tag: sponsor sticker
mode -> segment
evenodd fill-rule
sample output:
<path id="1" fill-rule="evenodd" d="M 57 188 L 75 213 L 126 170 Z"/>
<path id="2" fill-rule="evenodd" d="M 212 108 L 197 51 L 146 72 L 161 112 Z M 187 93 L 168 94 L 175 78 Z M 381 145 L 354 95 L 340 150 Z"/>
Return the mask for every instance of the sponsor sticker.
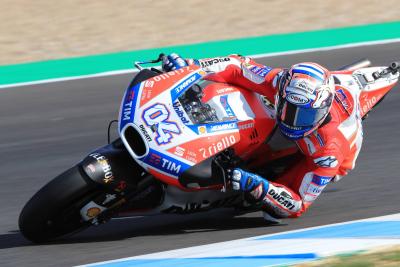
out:
<path id="1" fill-rule="evenodd" d="M 312 88 L 307 81 L 303 80 L 299 80 L 301 81 L 296 82 L 294 86 L 295 87 L 299 89 L 301 89 L 308 93 L 309 93 L 313 94 L 315 89 L 316 88 Z"/>
<path id="2" fill-rule="evenodd" d="M 148 88 L 152 88 L 154 86 L 155 82 L 152 80 L 148 80 L 144 82 L 144 84 L 145 82 L 144 87 Z"/>
<path id="3" fill-rule="evenodd" d="M 272 68 L 266 66 L 262 67 L 258 66 L 253 66 L 249 68 L 251 69 L 250 70 L 257 75 L 261 77 L 265 77 L 272 69 Z"/>
<path id="4" fill-rule="evenodd" d="M 236 137 L 233 135 L 228 135 L 230 136 L 226 136 L 219 140 L 210 144 L 206 147 L 202 147 L 198 149 L 203 158 L 204 159 L 208 158 L 220 152 L 229 147 L 237 142 Z"/>
<path id="5" fill-rule="evenodd" d="M 198 131 L 200 135 L 205 134 L 207 133 L 207 129 L 206 126 L 203 125 L 198 127 Z"/>
<path id="6" fill-rule="evenodd" d="M 144 125 L 141 124 L 139 127 L 139 128 L 145 137 L 148 142 L 151 142 L 152 140 L 152 139 L 146 130 L 144 126 Z"/>
<path id="7" fill-rule="evenodd" d="M 186 113 L 183 109 L 179 101 L 177 101 L 173 103 L 173 107 L 176 113 L 181 120 L 184 124 L 188 124 L 190 123 L 189 119 L 186 115 Z"/>
<path id="8" fill-rule="evenodd" d="M 92 218 L 93 218 L 100 214 L 101 213 L 101 209 L 97 207 L 92 207 L 88 209 L 86 213 L 87 217 Z"/>
<path id="9" fill-rule="evenodd" d="M 221 124 L 207 126 L 208 128 L 208 132 L 212 133 L 222 131 L 237 129 L 237 124 L 232 122 L 233 123 L 229 123 Z"/>
<path id="10" fill-rule="evenodd" d="M 106 183 L 110 183 L 110 182 L 114 181 L 114 176 L 110 165 L 106 157 L 102 155 L 99 153 L 93 153 L 89 154 L 89 156 L 95 159 L 99 164 L 102 170 L 104 175 L 103 177 L 103 181 Z M 92 167 L 94 167 L 93 165 Z M 89 169 L 89 166 L 88 167 Z"/>
<path id="11" fill-rule="evenodd" d="M 226 87 L 228 88 L 224 88 L 218 89 L 217 88 L 216 93 L 220 95 L 223 94 L 224 94 L 235 91 L 235 89 L 231 87 Z"/>
<path id="12" fill-rule="evenodd" d="M 364 105 L 362 106 L 362 110 L 365 115 L 377 102 L 381 97 L 381 95 L 377 96 L 373 96 L 372 98 L 368 98 L 366 94 L 363 98 Z"/>
<path id="13" fill-rule="evenodd" d="M 184 89 L 187 87 L 196 80 L 196 76 L 194 75 L 190 77 L 184 81 L 174 89 L 176 94 L 178 94 Z"/>
<path id="14" fill-rule="evenodd" d="M 346 93 L 344 89 L 342 88 L 340 88 L 336 90 L 336 96 L 342 105 L 341 105 L 344 110 L 349 113 L 351 114 L 353 110 L 352 99 L 352 97 Z"/>
<path id="15" fill-rule="evenodd" d="M 243 64 L 245 65 L 242 67 L 243 72 L 243 76 L 249 80 L 257 84 L 260 84 L 264 82 L 265 80 L 265 78 L 264 77 L 257 74 L 252 71 L 251 68 L 252 65 L 247 64 Z"/>
<path id="16" fill-rule="evenodd" d="M 254 128 L 254 122 L 250 122 L 246 123 L 238 124 L 238 129 L 240 130 L 244 130 Z"/>
<path id="17" fill-rule="evenodd" d="M 171 91 L 171 98 L 173 102 L 188 88 L 190 88 L 196 81 L 202 77 L 202 75 L 196 72 L 184 80 L 174 87 Z"/>
<path id="18" fill-rule="evenodd" d="M 176 159 L 169 156 L 156 151 L 152 149 L 150 149 L 150 151 L 148 155 L 144 160 L 144 162 L 158 169 L 174 176 L 178 176 L 179 174 L 185 170 L 190 167 L 190 166 Z"/>
<path id="19" fill-rule="evenodd" d="M 179 146 L 178 145 L 175 149 L 175 154 L 181 157 L 184 155 L 185 151 L 185 149 Z"/>
<path id="20" fill-rule="evenodd" d="M 331 180 L 332 179 L 331 177 L 327 177 L 321 176 L 314 174 L 312 177 L 311 182 L 309 179 L 309 181 L 305 186 L 306 189 L 304 193 L 303 192 L 304 197 L 304 201 L 308 202 L 312 202 L 315 201 L 320 194 Z"/>
<path id="21" fill-rule="evenodd" d="M 123 110 L 122 115 L 123 116 L 122 120 L 125 121 L 130 121 L 132 116 L 132 109 L 133 101 L 127 101 L 129 102 L 125 102 L 123 106 Z"/>
<path id="22" fill-rule="evenodd" d="M 174 152 L 172 153 L 180 157 L 195 163 L 197 162 L 197 154 L 190 149 L 190 147 L 184 147 L 178 146 L 174 148 L 171 148 L 173 149 L 168 151 L 170 152 Z M 184 144 L 182 145 L 184 146 Z"/>
<path id="23" fill-rule="evenodd" d="M 226 113 L 228 117 L 235 117 L 235 114 L 233 110 L 229 104 L 228 101 L 228 95 L 224 95 L 220 97 L 220 102 L 223 107 L 224 108 Z"/>
<path id="24" fill-rule="evenodd" d="M 287 101 L 288 101 L 293 104 L 298 105 L 306 105 L 311 102 L 311 100 L 305 96 L 298 94 L 292 93 L 288 93 L 286 97 Z"/>
<path id="25" fill-rule="evenodd" d="M 177 70 L 171 71 L 170 72 L 161 74 L 150 79 L 150 81 L 158 82 L 164 80 L 166 80 L 170 78 L 176 76 L 174 75 L 179 75 L 190 69 L 190 66 L 186 66 L 188 67 L 184 67 Z"/>
<path id="26" fill-rule="evenodd" d="M 121 116 L 120 120 L 121 122 L 121 129 L 130 121 L 132 121 L 134 117 L 136 102 L 138 95 L 137 93 L 139 89 L 140 85 L 141 84 L 138 84 L 131 88 L 127 91 L 122 105 L 121 108 Z"/>
<path id="27" fill-rule="evenodd" d="M 285 192 L 280 192 L 277 190 L 273 188 L 270 188 L 268 192 L 266 197 L 272 198 L 273 199 L 285 208 L 292 211 L 295 208 L 297 208 L 296 201 L 293 200 L 292 197 L 286 194 L 282 194 Z"/>
<path id="28" fill-rule="evenodd" d="M 226 58 L 216 58 L 204 60 L 200 60 L 201 67 L 203 68 L 212 66 L 212 65 L 224 62 L 227 62 L 231 60 L 229 57 L 224 57 Z"/>
<path id="29" fill-rule="evenodd" d="M 314 175 L 312 180 L 312 184 L 313 183 L 320 186 L 324 186 L 328 184 L 331 180 L 333 178 L 329 177 L 325 177 L 317 175 Z"/>
<path id="30" fill-rule="evenodd" d="M 338 161 L 337 161 L 336 157 L 332 156 L 326 156 L 324 157 L 320 157 L 313 160 L 315 164 L 320 165 L 318 166 L 329 168 L 333 168 L 337 166 L 338 165 Z"/>

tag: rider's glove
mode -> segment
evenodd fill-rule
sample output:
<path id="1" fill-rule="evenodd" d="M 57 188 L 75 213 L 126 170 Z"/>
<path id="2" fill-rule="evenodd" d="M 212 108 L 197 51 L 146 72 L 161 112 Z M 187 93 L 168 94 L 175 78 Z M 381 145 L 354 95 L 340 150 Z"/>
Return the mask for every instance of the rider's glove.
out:
<path id="1" fill-rule="evenodd" d="M 188 62 L 177 54 L 176 53 L 172 53 L 172 54 L 163 57 L 162 62 L 162 69 L 167 72 L 171 71 L 176 70 L 189 65 Z"/>
<path id="2" fill-rule="evenodd" d="M 245 192 L 249 192 L 253 196 L 255 200 L 262 200 L 268 192 L 269 182 L 265 179 L 255 174 L 250 173 L 238 168 L 237 168 L 232 171 L 231 178 L 232 186 L 234 190 L 239 190 Z"/>

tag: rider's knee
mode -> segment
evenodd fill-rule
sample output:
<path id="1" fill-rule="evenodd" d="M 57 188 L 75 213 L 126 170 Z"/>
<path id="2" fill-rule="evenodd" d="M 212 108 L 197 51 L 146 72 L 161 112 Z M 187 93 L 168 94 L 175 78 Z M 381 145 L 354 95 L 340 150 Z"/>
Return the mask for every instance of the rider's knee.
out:
<path id="1" fill-rule="evenodd" d="M 267 212 L 273 216 L 277 218 L 297 217 L 300 216 L 303 211 L 303 203 L 301 197 L 288 188 L 283 186 L 275 185 L 270 183 L 267 193 L 263 200 L 263 210 Z"/>

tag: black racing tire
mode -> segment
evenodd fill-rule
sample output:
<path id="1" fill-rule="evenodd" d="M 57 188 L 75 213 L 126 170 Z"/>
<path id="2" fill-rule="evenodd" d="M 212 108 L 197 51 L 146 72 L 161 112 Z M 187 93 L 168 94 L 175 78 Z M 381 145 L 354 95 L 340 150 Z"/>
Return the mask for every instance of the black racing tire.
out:
<path id="1" fill-rule="evenodd" d="M 92 198 L 96 191 L 96 185 L 85 179 L 85 177 L 78 164 L 56 177 L 37 192 L 28 202 L 24 207 L 19 217 L 19 227 L 21 232 L 26 238 L 35 243 L 41 243 L 53 240 L 66 234 L 78 231 L 83 229 L 91 224 L 82 220 L 80 214 L 81 207 L 87 203 Z"/>

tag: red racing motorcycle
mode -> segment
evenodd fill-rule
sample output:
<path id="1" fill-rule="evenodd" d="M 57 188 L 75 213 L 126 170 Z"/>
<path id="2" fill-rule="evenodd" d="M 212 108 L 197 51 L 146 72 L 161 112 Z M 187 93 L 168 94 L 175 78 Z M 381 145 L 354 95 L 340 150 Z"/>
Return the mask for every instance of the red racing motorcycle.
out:
<path id="1" fill-rule="evenodd" d="M 109 220 L 121 216 L 158 213 L 177 213 L 184 214 L 224 207 L 233 207 L 239 212 L 247 212 L 260 209 L 259 204 L 249 201 L 243 193 L 230 189 L 226 176 L 226 170 L 235 166 L 243 166 L 265 176 L 272 177 L 281 172 L 300 155 L 295 144 L 288 141 L 276 130 L 274 105 L 261 95 L 229 84 L 213 82 L 207 79 L 209 75 L 196 65 L 165 73 L 153 68 L 142 68 L 143 64 L 160 62 L 162 55 L 157 60 L 134 63 L 140 70 L 126 90 L 121 103 L 118 125 L 119 138 L 92 152 L 79 163 L 52 180 L 35 194 L 24 207 L 19 218 L 19 225 L 22 235 L 34 242 L 45 242 Z M 333 73 L 336 84 L 336 100 L 349 113 L 356 112 L 363 117 L 382 100 L 385 95 L 393 88 L 399 77 L 399 63 L 393 63 L 388 67 L 365 68 L 370 64 L 364 59 Z"/>

